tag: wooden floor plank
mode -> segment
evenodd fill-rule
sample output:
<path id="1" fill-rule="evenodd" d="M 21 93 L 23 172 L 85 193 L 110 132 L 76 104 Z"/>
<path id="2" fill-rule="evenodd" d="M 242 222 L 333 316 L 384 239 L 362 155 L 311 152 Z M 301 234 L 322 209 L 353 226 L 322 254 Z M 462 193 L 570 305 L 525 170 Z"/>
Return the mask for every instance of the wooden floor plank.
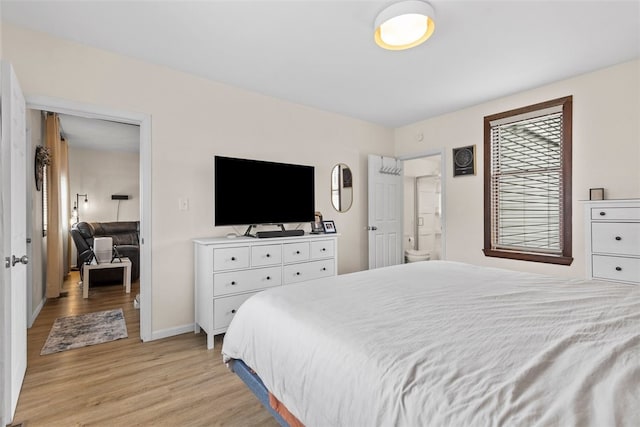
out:
<path id="1" fill-rule="evenodd" d="M 145 343 L 139 339 L 139 311 L 133 307 L 133 299 L 139 291 L 139 282 L 132 283 L 131 293 L 127 295 L 121 285 L 90 287 L 88 299 L 82 299 L 82 289 L 78 285 L 78 273 L 73 271 L 65 282 L 64 288 L 69 291 L 67 296 L 47 301 L 33 326 L 28 332 L 27 371 L 13 424 L 23 423 L 25 427 L 52 426 L 279 426 L 235 374 L 231 373 L 223 363 L 220 351 L 222 337 L 216 337 L 215 350 L 206 350 L 206 335 L 189 333 Z M 40 352 L 56 318 L 111 309 L 123 307 L 129 338 L 102 344 L 41 356 Z"/>

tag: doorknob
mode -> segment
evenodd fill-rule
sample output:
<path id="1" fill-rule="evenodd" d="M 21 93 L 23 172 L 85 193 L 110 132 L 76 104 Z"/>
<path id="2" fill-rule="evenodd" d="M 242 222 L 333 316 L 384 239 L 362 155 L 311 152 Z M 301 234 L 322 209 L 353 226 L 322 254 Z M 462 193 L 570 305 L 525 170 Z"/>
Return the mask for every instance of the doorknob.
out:
<path id="1" fill-rule="evenodd" d="M 29 259 L 28 258 L 26 255 L 21 256 L 23 257 L 18 258 L 14 255 L 12 255 L 12 266 L 15 266 L 17 263 L 28 264 Z"/>
<path id="2" fill-rule="evenodd" d="M 377 227 L 375 226 L 369 226 L 367 227 L 369 231 L 373 231 L 377 230 Z"/>

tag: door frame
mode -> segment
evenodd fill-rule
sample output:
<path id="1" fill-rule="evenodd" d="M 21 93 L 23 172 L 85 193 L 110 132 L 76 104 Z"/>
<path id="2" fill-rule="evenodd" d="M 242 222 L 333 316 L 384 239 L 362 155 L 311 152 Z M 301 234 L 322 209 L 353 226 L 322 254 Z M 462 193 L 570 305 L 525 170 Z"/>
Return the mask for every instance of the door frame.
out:
<path id="1" fill-rule="evenodd" d="M 435 149 L 399 156 L 395 156 L 400 160 L 405 161 L 440 155 L 441 157 L 441 171 L 440 169 L 441 178 L 440 182 L 441 188 L 441 209 L 440 216 L 442 232 L 441 235 L 441 259 L 446 260 L 446 184 L 447 170 L 446 153 L 444 148 L 439 149 Z M 404 208 L 404 202 L 403 204 L 403 210 Z"/>
<path id="2" fill-rule="evenodd" d="M 151 205 L 152 177 L 151 138 L 151 114 L 127 111 L 45 96 L 26 96 L 26 108 L 78 116 L 87 118 L 113 121 L 128 124 L 138 125 L 140 129 L 140 265 L 140 337 L 142 341 L 152 341 L 152 323 L 151 250 L 152 246 L 151 227 L 152 216 Z"/>

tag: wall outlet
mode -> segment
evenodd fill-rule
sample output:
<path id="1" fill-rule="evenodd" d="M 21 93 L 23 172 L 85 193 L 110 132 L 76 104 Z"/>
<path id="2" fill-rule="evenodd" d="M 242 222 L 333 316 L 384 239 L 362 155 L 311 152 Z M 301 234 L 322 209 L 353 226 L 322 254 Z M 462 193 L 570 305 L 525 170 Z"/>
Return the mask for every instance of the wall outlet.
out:
<path id="1" fill-rule="evenodd" d="M 189 199 L 187 198 L 179 198 L 179 210 L 182 211 L 188 211 L 189 209 Z"/>

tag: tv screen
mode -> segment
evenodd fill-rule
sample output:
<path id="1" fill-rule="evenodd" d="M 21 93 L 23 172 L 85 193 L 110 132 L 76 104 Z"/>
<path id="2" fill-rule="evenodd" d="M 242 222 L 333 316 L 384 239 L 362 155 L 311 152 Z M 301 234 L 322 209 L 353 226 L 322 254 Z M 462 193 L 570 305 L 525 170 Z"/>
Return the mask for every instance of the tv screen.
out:
<path id="1" fill-rule="evenodd" d="M 314 166 L 309 166 L 216 156 L 214 160 L 214 204 L 215 226 L 273 224 L 313 222 L 315 209 L 314 180 Z"/>

